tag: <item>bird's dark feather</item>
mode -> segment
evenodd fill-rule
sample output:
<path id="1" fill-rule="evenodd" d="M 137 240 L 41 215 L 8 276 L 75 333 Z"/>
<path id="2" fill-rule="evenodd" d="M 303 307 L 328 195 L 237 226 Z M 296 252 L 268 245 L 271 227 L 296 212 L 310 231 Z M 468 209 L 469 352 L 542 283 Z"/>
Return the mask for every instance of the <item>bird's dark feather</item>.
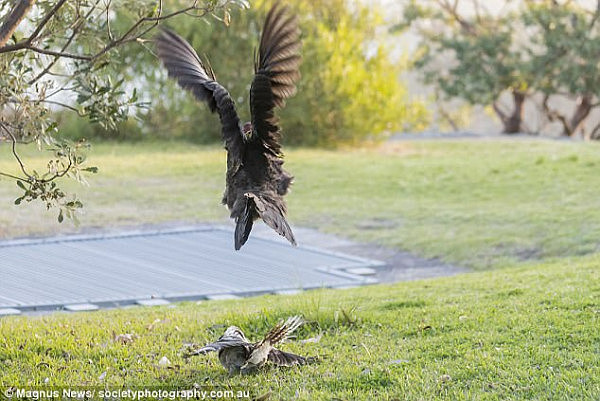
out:
<path id="1" fill-rule="evenodd" d="M 269 352 L 268 360 L 278 366 L 290 367 L 297 365 L 303 365 L 307 363 L 307 358 L 291 353 L 282 351 L 274 348 Z"/>
<path id="2" fill-rule="evenodd" d="M 253 221 L 255 218 L 256 210 L 254 204 L 251 199 L 245 197 L 240 199 L 240 201 L 245 203 L 243 210 L 241 214 L 236 220 L 236 226 L 234 236 L 234 243 L 235 250 L 239 250 L 246 242 L 252 229 L 253 225 Z"/>
<path id="3" fill-rule="evenodd" d="M 182 38 L 170 31 L 164 29 L 157 37 L 157 54 L 167 69 L 170 76 L 176 79 L 181 87 L 192 92 L 199 100 L 206 102 L 211 110 L 218 112 L 222 125 L 223 136 L 228 153 L 227 161 L 226 189 L 223 199 L 236 223 L 234 246 L 238 251 L 248 239 L 255 219 L 262 218 L 266 224 L 295 245 L 296 241 L 286 218 L 286 206 L 284 198 L 294 178 L 284 170 L 281 148 L 281 132 L 273 109 L 285 106 L 285 100 L 296 92 L 296 81 L 300 78 L 299 67 L 301 58 L 299 54 L 300 46 L 299 31 L 296 17 L 288 15 L 288 9 L 276 3 L 267 15 L 261 36 L 259 48 L 255 58 L 255 74 L 250 91 L 250 105 L 252 121 L 252 132 L 247 138 L 243 135 L 241 125 L 232 99 L 227 90 L 218 83 L 210 66 L 205 66 L 191 46 Z"/>
<path id="4" fill-rule="evenodd" d="M 181 87 L 192 92 L 196 98 L 207 103 L 212 112 L 218 112 L 221 121 L 223 138 L 230 157 L 234 159 L 237 163 L 241 163 L 241 159 L 243 144 L 240 121 L 236 111 L 234 103 L 228 91 L 216 81 L 212 69 L 205 66 L 194 50 L 183 38 L 171 31 L 163 29 L 156 38 L 157 53 L 167 70 L 170 77 L 175 78 Z"/>
<path id="5" fill-rule="evenodd" d="M 268 342 L 271 346 L 285 340 L 292 333 L 299 327 L 303 324 L 303 319 L 299 316 L 294 316 L 289 318 L 284 322 L 278 324 L 271 329 L 265 336 L 262 342 Z"/>
<path id="6" fill-rule="evenodd" d="M 297 20 L 295 16 L 287 16 L 288 8 L 276 3 L 267 15 L 263 29 L 257 57 L 255 61 L 255 76 L 251 86 L 250 97 L 250 103 L 253 127 L 257 136 L 265 145 L 268 152 L 272 152 L 276 155 L 281 155 L 281 133 L 274 112 L 275 107 L 284 107 L 286 99 L 294 94 L 296 90 L 295 84 L 300 77 L 299 68 L 301 59 L 299 52 L 301 45 Z"/>
<path id="7" fill-rule="evenodd" d="M 245 195 L 254 203 L 255 209 L 258 214 L 263 221 L 280 235 L 284 237 L 293 245 L 297 245 L 296 241 L 290 226 L 285 218 L 286 212 L 285 203 L 277 201 L 275 197 L 280 196 L 273 194 L 271 195 L 264 193 L 249 193 Z"/>

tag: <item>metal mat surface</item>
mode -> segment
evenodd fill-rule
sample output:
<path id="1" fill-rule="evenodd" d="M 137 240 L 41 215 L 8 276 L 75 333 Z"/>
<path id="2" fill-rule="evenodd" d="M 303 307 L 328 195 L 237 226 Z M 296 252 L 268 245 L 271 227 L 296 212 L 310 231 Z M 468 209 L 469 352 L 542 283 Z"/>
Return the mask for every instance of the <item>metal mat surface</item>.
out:
<path id="1" fill-rule="evenodd" d="M 380 262 L 303 247 L 292 247 L 287 243 L 254 237 L 238 252 L 233 250 L 231 230 L 219 227 L 204 227 L 173 230 L 145 232 L 131 232 L 107 235 L 69 236 L 52 238 L 17 240 L 0 242 L 0 308 L 15 308 L 20 310 L 57 309 L 72 304 L 92 304 L 102 306 L 122 305 L 155 298 L 171 300 L 189 300 L 216 297 L 239 296 L 325 287 L 342 287 L 371 283 L 372 279 L 348 273 L 347 269 L 376 266 Z"/>

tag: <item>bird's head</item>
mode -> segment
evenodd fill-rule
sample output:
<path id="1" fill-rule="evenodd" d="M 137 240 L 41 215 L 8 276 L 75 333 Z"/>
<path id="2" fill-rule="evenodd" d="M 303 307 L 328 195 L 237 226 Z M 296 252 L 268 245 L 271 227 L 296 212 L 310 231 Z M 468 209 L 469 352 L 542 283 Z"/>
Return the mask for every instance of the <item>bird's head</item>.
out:
<path id="1" fill-rule="evenodd" d="M 243 340 L 248 341 L 241 329 L 236 326 L 229 326 L 221 337 L 222 338 L 229 338 L 233 337 L 234 338 L 238 338 Z"/>
<path id="2" fill-rule="evenodd" d="M 247 140 L 251 138 L 253 131 L 253 126 L 251 122 L 245 122 L 243 125 L 242 129 L 243 137 Z"/>

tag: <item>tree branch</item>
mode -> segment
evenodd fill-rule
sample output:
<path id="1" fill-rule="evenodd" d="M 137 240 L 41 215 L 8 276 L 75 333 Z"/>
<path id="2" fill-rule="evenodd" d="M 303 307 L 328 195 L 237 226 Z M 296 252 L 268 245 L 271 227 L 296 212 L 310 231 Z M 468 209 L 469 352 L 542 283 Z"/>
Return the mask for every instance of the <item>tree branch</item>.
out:
<path id="1" fill-rule="evenodd" d="M 2 172 L 0 170 L 0 176 L 2 176 L 13 179 L 18 181 L 27 182 L 28 182 L 27 179 L 25 179 L 21 177 L 16 176 L 11 174 Z"/>
<path id="2" fill-rule="evenodd" d="M 54 51 L 33 46 L 28 45 L 23 48 L 33 51 L 37 53 L 49 55 L 57 57 L 72 58 L 70 59 L 84 60 L 88 61 L 92 60 L 92 57 L 85 55 L 80 55 L 66 52 L 58 51 Z M 1 48 L 0 51 L 1 53 Z"/>
<path id="3" fill-rule="evenodd" d="M 72 33 L 63 46 L 59 52 L 64 53 L 67 48 L 72 42 L 78 33 L 85 20 L 90 17 L 92 13 L 100 2 L 100 0 L 97 0 L 95 4 L 92 6 L 83 19 L 78 19 L 75 23 L 72 28 Z M 36 82 L 50 71 L 50 70 L 56 63 L 60 58 L 60 56 L 54 56 L 53 60 L 35 77 L 27 83 L 30 85 L 34 84 Z"/>
<path id="4" fill-rule="evenodd" d="M 162 11 L 162 0 L 158 0 L 158 16 L 154 17 L 143 17 L 138 20 L 122 35 L 117 39 L 112 40 L 103 48 L 95 54 L 76 54 L 63 51 L 56 51 L 40 48 L 32 45 L 33 35 L 26 40 L 11 45 L 0 47 L 0 53 L 5 53 L 20 50 L 29 50 L 37 53 L 49 55 L 59 58 L 63 57 L 68 58 L 87 61 L 94 61 L 105 54 L 112 49 L 123 44 L 137 40 L 158 25 L 159 22 L 176 16 L 182 14 L 186 14 L 194 10 L 203 10 L 201 16 L 205 15 L 209 12 L 209 8 L 200 8 L 197 6 L 198 0 L 195 0 L 191 6 L 178 10 L 166 15 L 161 15 Z M 142 25 L 151 22 L 151 26 L 136 35 L 131 34 Z M 62 4 L 67 0 L 61 0 Z M 57 9 L 56 5 L 53 10 Z M 50 11 L 49 15 L 53 14 Z"/>
<path id="5" fill-rule="evenodd" d="M 37 75 L 33 79 L 28 82 L 29 85 L 33 85 L 36 82 L 41 78 L 46 75 L 61 57 L 56 55 L 50 63 Z M 62 48 L 60 52 L 64 52 L 71 43 L 78 32 L 81 23 L 75 27 L 72 34 L 68 39 Z"/>
<path id="6" fill-rule="evenodd" d="M 589 138 L 590 139 L 595 140 L 600 139 L 600 122 L 599 122 L 590 133 Z"/>
<path id="7" fill-rule="evenodd" d="M 41 182 L 46 183 L 50 182 L 58 178 L 60 178 L 66 175 L 71 169 L 73 165 L 73 161 L 70 153 L 68 156 L 68 165 L 62 171 L 54 173 L 52 177 L 40 180 Z"/>
<path id="8" fill-rule="evenodd" d="M 67 104 L 61 102 L 44 99 L 39 99 L 38 102 L 49 104 L 53 104 L 70 110 L 75 112 L 80 116 L 84 116 L 84 114 L 81 114 L 79 110 L 76 108 Z"/>
<path id="9" fill-rule="evenodd" d="M 38 36 L 42 30 L 45 26 L 64 4 L 67 0 L 59 0 L 38 25 L 34 31 L 27 40 L 28 43 L 32 43 Z"/>
<path id="10" fill-rule="evenodd" d="M 435 0 L 437 4 L 453 18 L 457 22 L 458 22 L 462 29 L 469 35 L 476 36 L 477 34 L 475 27 L 471 23 L 466 20 L 459 14 L 457 10 L 458 6 L 458 0 L 455 0 L 454 4 L 450 5 L 447 0 Z"/>
<path id="11" fill-rule="evenodd" d="M 113 48 L 122 44 L 137 40 L 139 38 L 155 27 L 160 21 L 168 19 L 178 15 L 186 13 L 193 10 L 198 10 L 197 4 L 197 0 L 190 6 L 163 16 L 161 15 L 162 11 L 162 0 L 159 0 L 158 5 L 158 16 L 154 17 L 145 17 L 140 19 L 130 27 L 131 28 L 117 39 L 110 42 L 100 51 L 92 56 L 91 57 L 92 60 L 100 57 Z M 137 28 L 147 22 L 152 22 L 152 25 L 141 33 L 138 34 L 131 37 L 130 36 Z M 202 16 L 204 15 L 209 11 L 204 7 Z"/>
<path id="12" fill-rule="evenodd" d="M 33 6 L 36 0 L 19 0 L 16 4 L 0 28 L 0 47 L 3 47 L 12 35 L 17 28 L 20 23 Z"/>
<path id="13" fill-rule="evenodd" d="M 0 28 L 0 53 L 8 52 L 23 49 L 28 49 L 32 50 L 37 49 L 31 46 L 34 41 L 46 25 L 64 4 L 67 0 L 59 0 L 55 5 L 42 20 L 35 29 L 33 33 L 26 40 L 13 44 L 15 45 L 5 46 L 8 39 L 16 29 L 21 21 L 34 4 L 35 0 L 21 0 L 17 5 L 2 28 Z M 43 53 L 41 50 L 37 52 Z M 4 30 L 6 26 L 6 32 Z"/>
<path id="14" fill-rule="evenodd" d="M 110 25 L 110 8 L 112 0 L 108 0 L 108 1 L 106 4 L 106 16 L 107 34 L 110 41 L 114 40 Z"/>
<path id="15" fill-rule="evenodd" d="M 550 109 L 548 103 L 550 95 L 545 95 L 542 104 L 545 113 L 550 121 L 554 121 L 558 120 L 562 124 L 564 132 L 568 137 L 572 136 L 572 129 L 565 116 L 559 113 L 555 110 Z"/>
<path id="16" fill-rule="evenodd" d="M 12 151 L 13 155 L 17 161 L 23 174 L 27 177 L 30 182 L 33 178 L 26 170 L 24 164 L 16 151 L 16 145 L 17 141 L 15 137 L 11 131 L 5 126 L 5 124 L 0 122 L 0 126 L 10 138 L 12 142 Z"/>
<path id="17" fill-rule="evenodd" d="M 48 183 L 64 176 L 70 171 L 73 166 L 73 159 L 70 153 L 68 156 L 68 164 L 63 170 L 55 172 L 50 178 L 46 178 L 38 179 L 30 174 L 28 173 L 22 160 L 18 154 L 16 150 L 17 139 L 11 131 L 6 127 L 4 123 L 0 122 L 0 126 L 8 136 L 10 139 L 12 144 L 11 148 L 13 156 L 17 161 L 23 174 L 27 177 L 26 179 L 9 174 L 0 172 L 0 176 L 1 175 L 21 181 L 32 183 L 37 182 L 43 184 Z M 47 174 L 41 177 L 46 177 L 48 173 Z"/>

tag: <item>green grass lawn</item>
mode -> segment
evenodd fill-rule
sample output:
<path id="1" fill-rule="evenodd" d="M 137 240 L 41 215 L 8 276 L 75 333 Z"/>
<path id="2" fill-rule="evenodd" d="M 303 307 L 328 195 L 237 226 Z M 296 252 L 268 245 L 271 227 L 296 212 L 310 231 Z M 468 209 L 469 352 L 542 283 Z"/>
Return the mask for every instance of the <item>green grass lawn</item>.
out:
<path id="1" fill-rule="evenodd" d="M 374 242 L 478 269 L 511 265 L 521 261 L 588 254 L 600 251 L 600 144 L 523 140 L 468 140 L 450 142 L 418 141 L 389 144 L 381 148 L 341 151 L 291 150 L 287 152 L 287 167 L 297 177 L 292 192 L 288 197 L 290 219 L 293 224 L 313 227 L 359 240 Z M 225 155 L 223 149 L 173 143 L 141 144 L 99 144 L 90 155 L 89 163 L 100 167 L 100 173 L 90 178 L 90 187 L 86 188 L 73 184 L 66 185 L 80 195 L 86 206 L 85 213 L 81 216 L 82 228 L 178 222 L 228 221 L 228 212 L 220 204 L 224 183 Z M 46 211 L 42 205 L 30 207 L 9 206 L 18 195 L 18 187 L 3 179 L 0 184 L 0 224 L 2 237 L 77 231 L 71 223 L 56 224 L 56 211 Z M 0 147 L 0 170 L 14 170 L 15 166 L 6 147 Z M 46 160 L 33 152 L 28 159 L 39 164 Z"/>
<path id="2" fill-rule="evenodd" d="M 144 387 L 185 388 L 195 384 L 239 387 L 250 390 L 254 396 L 272 392 L 271 399 L 330 400 L 334 399 L 361 400 L 500 400 L 523 399 L 548 400 L 599 400 L 600 390 L 600 257 L 594 256 L 545 264 L 469 274 L 448 278 L 346 290 L 317 290 L 293 296 L 266 296 L 238 301 L 185 303 L 172 307 L 141 308 L 72 314 L 56 314 L 40 317 L 21 317 L 0 319 L 0 386 L 37 385 L 45 386 L 76 385 L 139 389 Z M 323 336 L 319 342 L 302 344 L 295 340 L 283 346 L 285 350 L 319 357 L 319 363 L 293 369 L 268 368 L 255 375 L 229 378 L 214 354 L 185 360 L 179 353 L 185 343 L 205 343 L 219 336 L 224 329 L 213 325 L 239 325 L 252 338 L 257 338 L 278 320 L 294 314 L 303 314 L 311 323 L 298 332 L 298 340 Z M 134 341 L 126 345 L 113 341 L 113 333 L 137 335 Z M 171 369 L 159 367 L 158 362 L 165 355 L 171 362 Z"/>
<path id="3" fill-rule="evenodd" d="M 444 259 L 480 271 L 449 278 L 340 290 L 313 291 L 293 296 L 267 296 L 239 301 L 184 303 L 175 306 L 0 319 L 0 385 L 90 385 L 119 387 L 218 385 L 248 388 L 254 396 L 272 392 L 270 399 L 338 399 L 591 400 L 600 400 L 600 189 L 598 144 L 515 140 L 405 141 L 376 148 L 342 151 L 288 150 L 286 164 L 297 180 L 288 198 L 291 223 Z M 171 222 L 226 221 L 228 213 L 219 203 L 223 188 L 225 156 L 221 149 L 173 143 L 98 145 L 89 160 L 101 169 L 86 188 L 68 184 L 87 204 L 80 228 L 56 223 L 56 213 L 39 207 L 7 206 L 19 195 L 15 184 L 0 180 L 0 225 L 3 237 Z M 303 314 L 311 323 L 297 333 L 300 340 L 322 335 L 320 342 L 286 344 L 284 349 L 320 358 L 317 364 L 289 370 L 271 368 L 252 376 L 228 378 L 214 355 L 184 361 L 179 352 L 185 342 L 204 343 L 221 335 L 222 325 L 239 324 L 254 339 L 271 325 L 292 314 Z M 0 147 L 0 170 L 15 169 L 5 147 Z M 136 334 L 135 341 L 125 345 L 113 341 L 113 334 Z M 37 154 L 24 152 L 35 165 L 44 162 Z M 171 361 L 170 369 L 157 366 L 164 355 Z"/>

